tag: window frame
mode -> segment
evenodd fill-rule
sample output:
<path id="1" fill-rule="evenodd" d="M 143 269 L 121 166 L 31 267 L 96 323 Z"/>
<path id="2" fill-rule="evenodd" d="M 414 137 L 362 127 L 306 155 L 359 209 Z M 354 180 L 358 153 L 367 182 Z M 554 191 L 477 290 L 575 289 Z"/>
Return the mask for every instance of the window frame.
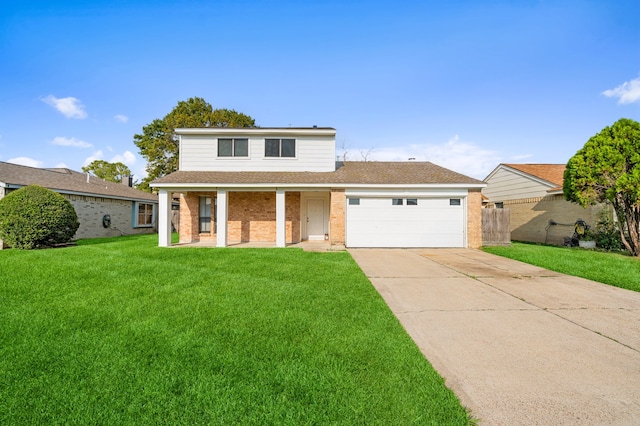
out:
<path id="1" fill-rule="evenodd" d="M 462 205 L 462 201 L 461 198 L 450 198 L 449 201 L 449 205 L 452 206 L 460 206 Z"/>
<path id="2" fill-rule="evenodd" d="M 198 230 L 200 234 L 211 234 L 212 215 L 213 205 L 212 201 L 213 201 L 211 196 L 199 196 L 199 226 Z M 206 211 L 206 202 L 207 198 L 209 201 L 208 207 L 209 209 L 209 216 L 203 216 L 203 200 L 204 202 L 204 207 Z M 204 227 L 209 229 L 203 229 L 203 225 L 205 225 Z M 204 223 L 203 220 L 208 220 Z"/>
<path id="3" fill-rule="evenodd" d="M 294 138 L 265 138 L 264 149 L 264 158 L 290 158 L 294 159 L 297 158 L 297 140 Z M 283 155 L 283 142 L 293 142 L 293 155 Z M 278 144 L 278 155 L 274 155 L 270 154 L 267 145 L 270 143 L 274 143 L 276 140 Z"/>
<path id="4" fill-rule="evenodd" d="M 156 216 L 156 204 L 150 202 L 136 201 L 134 204 L 133 214 L 134 224 L 134 228 L 150 228 L 155 226 Z M 145 207 L 143 212 L 142 212 L 144 220 L 142 224 L 140 221 L 141 216 L 140 207 Z M 148 212 L 148 209 L 149 205 L 152 211 Z"/>
<path id="5" fill-rule="evenodd" d="M 250 147 L 249 138 L 217 138 L 217 152 L 216 158 L 231 159 L 236 158 L 247 159 L 251 156 L 249 155 L 250 151 Z M 231 142 L 231 155 L 222 155 L 220 150 L 221 146 L 221 141 Z M 237 155 L 236 152 L 237 148 L 236 146 L 238 142 L 246 142 L 246 155 Z"/>

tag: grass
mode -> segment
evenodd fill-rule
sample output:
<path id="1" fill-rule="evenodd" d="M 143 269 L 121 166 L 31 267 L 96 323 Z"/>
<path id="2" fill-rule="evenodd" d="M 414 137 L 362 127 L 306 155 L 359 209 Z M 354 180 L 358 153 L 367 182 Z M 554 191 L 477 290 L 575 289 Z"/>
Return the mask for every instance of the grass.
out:
<path id="1" fill-rule="evenodd" d="M 30 251 L 0 251 L 0 424 L 254 424 L 314 424 L 467 424 L 473 421 L 400 325 L 347 252 L 309 253 L 294 249 L 244 249 L 158 248 L 156 235 L 80 241 L 77 247 Z"/>
<path id="2" fill-rule="evenodd" d="M 485 247 L 483 251 L 521 261 L 551 270 L 588 279 L 610 285 L 635 291 L 640 291 L 640 259 L 626 255 L 607 252 L 564 247 L 550 246 L 514 242 L 508 247 L 501 246 Z"/>

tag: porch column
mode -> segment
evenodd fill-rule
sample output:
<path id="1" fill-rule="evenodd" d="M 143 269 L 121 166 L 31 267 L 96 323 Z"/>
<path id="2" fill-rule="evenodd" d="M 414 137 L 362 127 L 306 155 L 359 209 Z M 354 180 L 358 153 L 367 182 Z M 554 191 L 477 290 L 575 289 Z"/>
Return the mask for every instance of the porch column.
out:
<path id="1" fill-rule="evenodd" d="M 283 190 L 276 190 L 276 247 L 286 247 L 286 214 L 285 191 Z"/>
<path id="2" fill-rule="evenodd" d="M 225 190 L 217 190 L 216 213 L 216 230 L 217 238 L 216 243 L 217 247 L 227 247 L 227 233 L 228 211 L 228 192 Z"/>
<path id="3" fill-rule="evenodd" d="M 169 247 L 171 244 L 171 193 L 166 190 L 161 189 L 159 192 L 159 200 L 158 223 L 158 245 L 161 247 Z"/>

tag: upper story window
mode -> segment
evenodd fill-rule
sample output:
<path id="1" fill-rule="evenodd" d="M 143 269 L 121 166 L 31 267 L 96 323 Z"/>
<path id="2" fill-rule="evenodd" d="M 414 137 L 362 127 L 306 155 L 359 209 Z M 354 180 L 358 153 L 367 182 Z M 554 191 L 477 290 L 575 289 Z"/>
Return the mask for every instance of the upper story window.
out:
<path id="1" fill-rule="evenodd" d="M 218 138 L 218 157 L 248 157 L 248 138 Z"/>
<path id="2" fill-rule="evenodd" d="M 265 157 L 288 157 L 292 158 L 295 157 L 295 151 L 296 139 L 265 139 Z"/>

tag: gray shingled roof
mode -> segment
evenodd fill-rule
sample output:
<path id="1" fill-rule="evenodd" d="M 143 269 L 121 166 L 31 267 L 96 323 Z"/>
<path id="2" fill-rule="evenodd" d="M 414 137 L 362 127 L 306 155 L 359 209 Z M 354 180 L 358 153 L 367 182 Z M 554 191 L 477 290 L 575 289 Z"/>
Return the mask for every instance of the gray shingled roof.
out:
<path id="1" fill-rule="evenodd" d="M 429 162 L 415 162 L 353 162 L 337 163 L 337 170 L 332 172 L 228 172 L 206 171 L 177 171 L 154 181 L 152 184 L 174 184 L 178 185 L 195 184 L 332 184 L 338 185 L 361 184 L 389 184 L 402 185 L 425 184 L 467 184 L 471 185 L 484 184 L 484 182 L 458 173 Z"/>
<path id="2" fill-rule="evenodd" d="M 158 202 L 157 195 L 138 190 L 123 184 L 111 182 L 92 176 L 87 180 L 87 174 L 64 168 L 36 168 L 8 163 L 0 162 L 0 184 L 12 186 L 23 186 L 35 184 L 63 193 L 73 193 L 111 198 L 150 201 Z"/>

